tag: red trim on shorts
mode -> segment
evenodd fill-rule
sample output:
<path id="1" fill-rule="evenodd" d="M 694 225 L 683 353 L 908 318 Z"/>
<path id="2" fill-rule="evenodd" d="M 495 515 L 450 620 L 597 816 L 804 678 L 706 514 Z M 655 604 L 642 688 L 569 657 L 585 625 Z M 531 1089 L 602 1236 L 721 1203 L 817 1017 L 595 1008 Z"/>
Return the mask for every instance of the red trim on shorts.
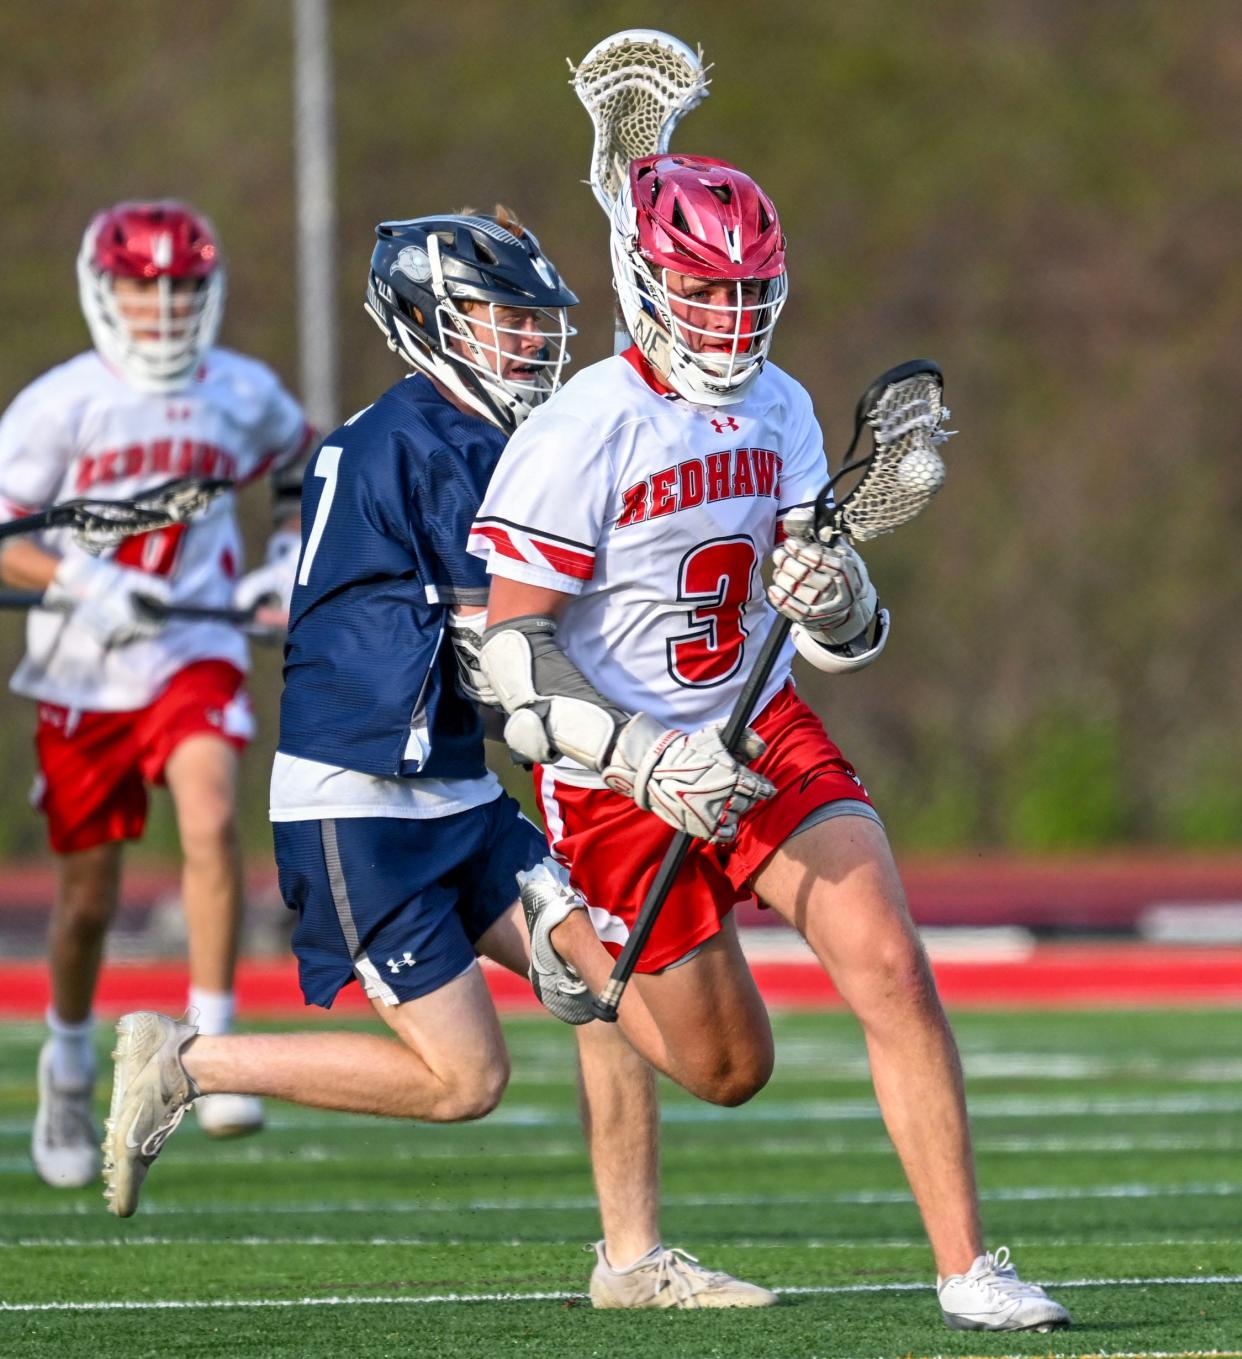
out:
<path id="1" fill-rule="evenodd" d="M 166 765 L 174 750 L 188 737 L 209 733 L 241 752 L 250 736 L 225 730 L 227 709 L 233 704 L 248 704 L 242 672 L 226 661 L 208 660 L 191 664 L 173 676 L 159 696 L 146 708 L 124 712 L 78 712 L 54 705 L 40 704 L 35 740 L 43 783 L 39 807 L 47 817 L 50 847 L 58 854 L 74 853 L 111 842 L 139 838 L 145 827 L 148 803 L 146 786 L 163 784 Z"/>
<path id="2" fill-rule="evenodd" d="M 777 794 L 742 818 L 734 845 L 725 848 L 695 841 L 656 924 L 636 970 L 647 973 L 666 967 L 717 933 L 733 906 L 752 895 L 748 883 L 813 810 L 844 798 L 870 803 L 866 790 L 817 717 L 797 695 L 790 682 L 751 724 L 769 747 L 752 766 L 776 784 Z M 536 789 L 547 821 L 549 845 L 568 865 L 571 879 L 591 904 L 597 932 L 615 958 L 626 939 L 674 832 L 663 821 L 612 790 L 575 787 L 556 780 L 554 769 L 536 769 Z"/>

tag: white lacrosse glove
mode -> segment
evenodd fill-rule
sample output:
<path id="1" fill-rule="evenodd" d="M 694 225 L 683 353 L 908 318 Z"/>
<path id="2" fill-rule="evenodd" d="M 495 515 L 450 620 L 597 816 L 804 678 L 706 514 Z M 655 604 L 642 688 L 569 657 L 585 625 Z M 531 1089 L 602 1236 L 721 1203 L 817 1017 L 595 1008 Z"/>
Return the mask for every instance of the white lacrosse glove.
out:
<path id="1" fill-rule="evenodd" d="M 266 604 L 281 612 L 288 614 L 296 578 L 296 571 L 301 544 L 300 533 L 282 529 L 271 536 L 267 545 L 264 565 L 249 572 L 240 579 L 234 589 L 233 606 L 239 610 L 252 611 Z"/>
<path id="2" fill-rule="evenodd" d="M 786 538 L 773 552 L 773 577 L 766 596 L 777 611 L 798 625 L 823 646 L 838 647 L 855 641 L 868 630 L 877 613 L 877 596 L 861 556 L 843 540 L 822 542 L 814 529 L 814 512 L 810 508 L 790 510 L 783 519 Z"/>
<path id="3" fill-rule="evenodd" d="M 103 559 L 76 555 L 62 559 L 42 598 L 44 607 L 71 612 L 71 622 L 106 648 L 153 636 L 165 625 L 163 618 L 142 607 L 141 600 L 146 598 L 156 604 L 169 604 L 171 591 L 167 580 Z"/>
<path id="4" fill-rule="evenodd" d="M 446 629 L 457 666 L 457 682 L 459 690 L 470 701 L 479 705 L 504 710 L 482 666 L 481 655 L 483 633 L 487 625 L 486 610 L 466 615 L 451 611 Z"/>
<path id="5" fill-rule="evenodd" d="M 691 733 L 662 727 L 654 718 L 640 712 L 621 728 L 608 764 L 601 770 L 605 783 L 613 790 L 631 798 L 642 809 L 651 811 L 677 830 L 714 843 L 729 843 L 736 838 L 739 819 L 757 803 L 775 794 L 775 787 L 765 778 L 751 770 L 728 752 L 720 738 L 721 723 Z M 767 746 L 750 728 L 743 735 L 740 757 L 748 761 L 759 757 Z"/>

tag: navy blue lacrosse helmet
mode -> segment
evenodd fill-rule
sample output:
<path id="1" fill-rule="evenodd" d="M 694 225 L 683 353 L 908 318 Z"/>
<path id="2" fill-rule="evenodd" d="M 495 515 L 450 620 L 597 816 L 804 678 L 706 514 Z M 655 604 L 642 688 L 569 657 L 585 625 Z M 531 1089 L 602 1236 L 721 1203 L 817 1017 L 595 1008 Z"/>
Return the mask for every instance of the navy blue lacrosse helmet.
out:
<path id="1" fill-rule="evenodd" d="M 382 222 L 378 225 L 364 304 L 395 352 L 411 365 L 438 381 L 462 404 L 509 433 L 560 385 L 573 329 L 568 323 L 566 309 L 578 301 L 539 246 L 538 239 L 501 208 L 495 216 L 459 214 Z"/>

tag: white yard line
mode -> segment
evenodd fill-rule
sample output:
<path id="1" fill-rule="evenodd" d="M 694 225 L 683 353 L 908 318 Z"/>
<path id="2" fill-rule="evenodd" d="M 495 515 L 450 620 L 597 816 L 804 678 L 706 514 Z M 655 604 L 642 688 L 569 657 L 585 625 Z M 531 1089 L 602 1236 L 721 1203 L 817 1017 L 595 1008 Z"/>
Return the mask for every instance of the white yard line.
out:
<path id="1" fill-rule="evenodd" d="M 1122 1136 L 1076 1140 L 1068 1137 L 1028 1138 L 975 1138 L 975 1155 L 1026 1154 L 1082 1156 L 1148 1152 L 1164 1155 L 1242 1152 L 1242 1139 L 1228 1135 L 1212 1140 Z M 369 1148 L 360 1151 L 356 1145 L 304 1145 L 293 1147 L 274 1146 L 270 1140 L 230 1150 L 214 1146 L 201 1160 L 205 1169 L 223 1166 L 314 1164 L 341 1164 L 374 1154 Z M 383 1156 L 390 1162 L 460 1161 L 469 1154 L 483 1155 L 490 1161 L 545 1161 L 549 1159 L 583 1159 L 586 1146 L 579 1140 L 469 1153 L 460 1147 L 408 1144 L 386 1149 Z M 863 1139 L 824 1138 L 813 1125 L 799 1137 L 748 1142 L 749 1149 L 757 1156 L 797 1155 L 890 1157 L 895 1153 L 888 1138 Z M 30 1155 L 0 1156 L 0 1173 L 29 1174 Z"/>
<path id="2" fill-rule="evenodd" d="M 1060 1119 L 1071 1117 L 1184 1117 L 1242 1113 L 1241 1094 L 1138 1095 L 1119 1097 L 1047 1096 L 974 1096 L 968 1101 L 973 1122 L 991 1118 Z M 793 1123 L 812 1120 L 829 1123 L 879 1121 L 879 1111 L 873 1100 L 761 1100 L 751 1105 L 734 1108 L 666 1101 L 661 1110 L 662 1121 L 669 1125 Z M 331 1129 L 401 1130 L 405 1134 L 428 1138 L 438 1135 L 461 1138 L 471 1136 L 459 1128 L 445 1129 L 403 1121 L 344 1114 L 300 1114 L 282 1109 L 269 1120 L 270 1129 L 303 1133 Z M 576 1112 L 552 1113 L 539 1107 L 510 1104 L 469 1126 L 483 1134 L 491 1129 L 577 1127 Z M 0 1119 L 0 1136 L 29 1138 L 29 1119 Z"/>
<path id="3" fill-rule="evenodd" d="M 451 1303 L 483 1303 L 581 1300 L 582 1293 L 561 1291 L 454 1293 L 426 1295 L 304 1297 L 299 1299 L 252 1298 L 248 1299 L 163 1299 L 84 1302 L 0 1303 L 0 1312 L 35 1313 L 49 1312 L 274 1309 L 329 1306 L 425 1305 Z M 1178 1276 L 1147 1278 L 1107 1278 L 1043 1281 L 1044 1286 L 1057 1289 L 1110 1287 L 1195 1286 L 1242 1283 L 1242 1275 L 1217 1275 L 1213 1276 Z M 776 1293 L 791 1296 L 821 1296 L 913 1292 L 932 1293 L 932 1284 L 897 1282 L 886 1284 L 866 1284 L 777 1288 Z"/>
<path id="4" fill-rule="evenodd" d="M 478 1199 L 457 1201 L 389 1200 L 343 1200 L 332 1202 L 276 1203 L 252 1200 L 242 1203 L 166 1204 L 144 1199 L 143 1214 L 166 1217 L 229 1216 L 305 1216 L 326 1213 L 441 1214 L 520 1212 L 596 1211 L 597 1204 L 594 1196 L 570 1196 L 559 1198 Z M 1036 1186 L 1005 1188 L 982 1192 L 982 1202 L 1013 1202 L 1228 1198 L 1242 1195 L 1242 1184 L 1222 1183 L 1157 1184 L 1129 1183 L 1093 1186 Z M 910 1193 L 904 1190 L 866 1190 L 843 1193 L 751 1195 L 670 1195 L 662 1200 L 666 1208 L 708 1208 L 893 1205 L 911 1203 Z M 93 1214 L 98 1211 L 93 1203 L 54 1204 L 41 1202 L 8 1208 L 9 1218 L 50 1218 Z"/>

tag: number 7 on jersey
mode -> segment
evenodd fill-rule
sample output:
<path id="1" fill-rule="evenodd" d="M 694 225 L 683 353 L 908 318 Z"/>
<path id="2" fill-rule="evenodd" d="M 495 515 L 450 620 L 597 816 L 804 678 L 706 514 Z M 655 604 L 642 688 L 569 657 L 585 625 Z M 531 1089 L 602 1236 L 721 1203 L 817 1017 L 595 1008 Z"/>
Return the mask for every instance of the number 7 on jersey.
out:
<path id="1" fill-rule="evenodd" d="M 323 536 L 337 486 L 339 461 L 343 450 L 341 446 L 325 446 L 320 449 L 312 470 L 313 475 L 324 480 L 325 484 L 321 493 L 297 578 L 298 585 L 307 585 L 313 561 Z"/>

